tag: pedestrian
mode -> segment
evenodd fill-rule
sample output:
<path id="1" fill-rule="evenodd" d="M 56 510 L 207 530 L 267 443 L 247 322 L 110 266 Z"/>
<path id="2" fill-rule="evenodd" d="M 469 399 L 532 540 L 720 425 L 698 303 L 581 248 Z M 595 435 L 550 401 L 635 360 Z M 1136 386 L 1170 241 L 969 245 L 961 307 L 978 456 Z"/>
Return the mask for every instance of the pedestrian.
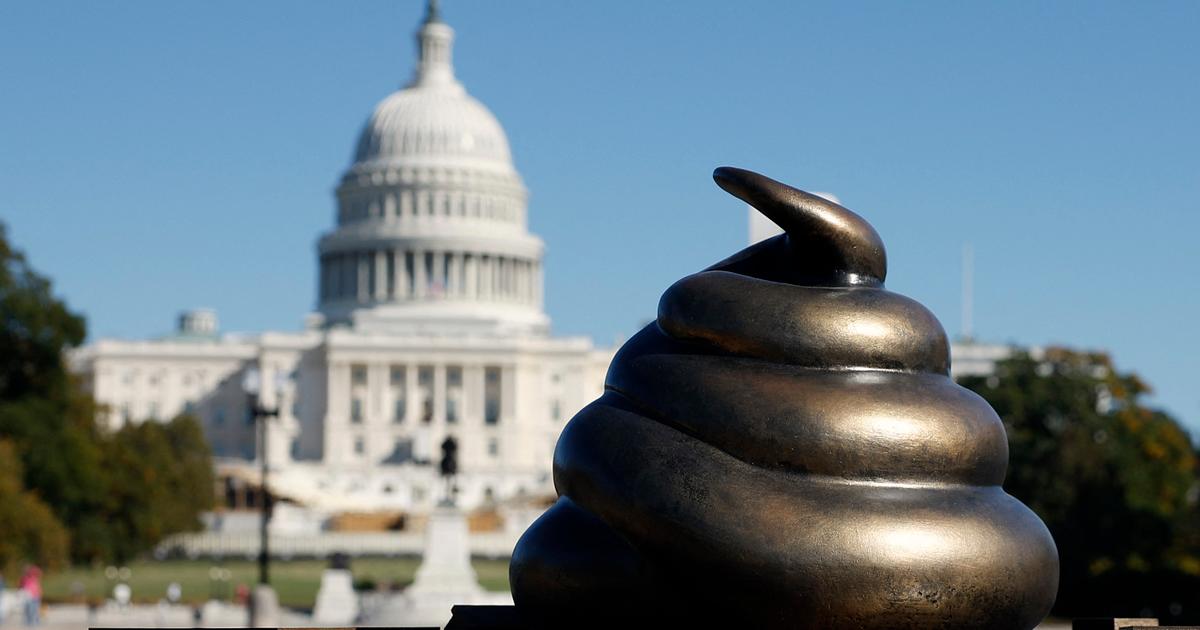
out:
<path id="1" fill-rule="evenodd" d="M 26 626 L 37 626 L 40 622 L 40 610 L 42 594 L 41 580 L 41 570 L 35 565 L 28 565 L 20 581 L 20 588 L 24 597 Z"/>
<path id="2" fill-rule="evenodd" d="M 8 598 L 5 591 L 6 587 L 5 579 L 3 573 L 0 571 L 0 625 L 3 625 L 7 610 L 7 602 Z"/>

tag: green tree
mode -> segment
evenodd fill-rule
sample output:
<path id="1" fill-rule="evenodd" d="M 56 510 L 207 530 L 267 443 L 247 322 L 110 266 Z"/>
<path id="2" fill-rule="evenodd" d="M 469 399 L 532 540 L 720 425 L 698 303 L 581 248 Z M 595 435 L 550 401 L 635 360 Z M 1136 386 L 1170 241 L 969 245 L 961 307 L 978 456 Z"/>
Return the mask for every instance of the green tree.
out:
<path id="1" fill-rule="evenodd" d="M 211 456 L 195 419 L 178 419 L 164 426 L 150 421 L 110 435 L 95 424 L 97 406 L 66 366 L 65 353 L 85 340 L 85 320 L 53 294 L 50 281 L 31 268 L 24 255 L 9 244 L 4 226 L 0 223 L 0 437 L 6 444 L 0 468 L 0 506 L 0 542 L 17 541 L 0 551 L 0 563 L 21 555 L 39 557 L 51 565 L 66 539 L 57 535 L 65 528 L 70 534 L 70 556 L 77 562 L 124 559 L 151 546 L 164 535 L 198 527 L 198 512 L 210 506 L 213 498 Z M 30 540 L 22 513 L 45 530 L 46 536 Z M 10 509 L 10 502 L 27 510 Z"/>
<path id="2" fill-rule="evenodd" d="M 964 378 L 960 383 L 982 395 L 1003 419 L 1009 437 L 1010 463 L 1005 489 L 1031 507 L 1046 523 L 1058 545 L 1061 562 L 1061 581 L 1056 611 L 1067 616 L 1105 615 L 1136 616 L 1148 609 L 1163 617 L 1200 612 L 1182 609 L 1182 603 L 1191 601 L 1200 584 L 1200 547 L 1195 532 L 1197 456 L 1187 433 L 1168 414 L 1145 407 L 1140 400 L 1150 389 L 1137 375 L 1118 372 L 1108 355 L 1055 348 L 1036 358 L 1023 354 L 999 363 L 993 376 Z"/>
<path id="3" fill-rule="evenodd" d="M 68 558 L 68 533 L 47 505 L 35 494 L 24 489 L 21 465 L 13 446 L 9 441 L 0 440 L 0 573 L 14 574 L 23 563 L 33 562 L 50 569 L 62 566 Z"/>
<path id="4" fill-rule="evenodd" d="M 10 246 L 4 227 L 0 224 L 0 435 L 9 441 L 20 460 L 23 487 L 35 491 L 41 500 L 53 510 L 56 518 L 73 530 L 98 510 L 105 490 L 99 462 L 99 434 L 94 423 L 94 408 L 87 396 L 82 395 L 64 363 L 63 351 L 80 343 L 85 335 L 84 320 L 53 295 L 50 282 L 30 268 L 24 255 Z"/>
<path id="5" fill-rule="evenodd" d="M 169 534 L 199 529 L 199 512 L 212 508 L 214 480 L 210 451 L 199 424 L 193 417 L 184 415 L 164 424 L 150 421 L 125 425 L 108 440 L 105 459 L 112 471 L 110 502 L 111 513 L 107 521 L 112 559 L 122 562 L 149 548 Z"/>

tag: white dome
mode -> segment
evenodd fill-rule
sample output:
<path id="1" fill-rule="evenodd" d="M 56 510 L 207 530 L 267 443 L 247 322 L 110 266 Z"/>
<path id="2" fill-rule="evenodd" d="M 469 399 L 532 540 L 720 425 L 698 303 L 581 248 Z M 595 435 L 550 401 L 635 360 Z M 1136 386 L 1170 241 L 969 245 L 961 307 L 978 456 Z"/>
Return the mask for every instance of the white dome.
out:
<path id="1" fill-rule="evenodd" d="M 449 158 L 461 157 L 511 163 L 511 157 L 506 136 L 497 119 L 484 105 L 461 90 L 415 85 L 389 95 L 377 107 L 359 137 L 355 155 L 355 164 L 400 163 L 426 157 Z"/>
<path id="2" fill-rule="evenodd" d="M 409 85 L 380 101 L 358 138 L 354 161 L 337 186 L 337 226 L 318 241 L 319 268 L 318 305 L 327 325 L 349 325 L 358 329 L 430 335 L 495 334 L 546 334 L 549 321 L 542 308 L 542 240 L 527 231 L 527 192 L 512 162 L 507 137 L 494 115 L 468 93 L 454 75 L 451 59 L 453 30 L 440 19 L 433 1 L 417 34 L 419 53 L 415 76 Z"/>

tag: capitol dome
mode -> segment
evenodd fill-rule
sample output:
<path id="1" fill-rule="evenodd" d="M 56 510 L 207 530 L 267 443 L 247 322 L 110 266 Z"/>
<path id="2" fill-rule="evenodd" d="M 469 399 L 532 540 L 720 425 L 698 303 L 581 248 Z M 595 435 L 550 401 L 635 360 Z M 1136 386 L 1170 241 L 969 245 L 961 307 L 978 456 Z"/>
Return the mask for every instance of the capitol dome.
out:
<path id="1" fill-rule="evenodd" d="M 507 139 L 498 121 L 486 107 L 460 89 L 428 89 L 417 85 L 393 93 L 379 104 L 359 137 L 355 157 L 356 165 L 377 165 L 389 163 L 399 163 L 426 156 L 433 157 L 478 160 L 510 165 L 511 161 Z"/>
<path id="2" fill-rule="evenodd" d="M 337 186 L 337 227 L 320 238 L 319 309 L 327 325 L 431 334 L 496 333 L 545 333 L 549 322 L 542 310 L 542 241 L 527 231 L 527 192 L 513 164 L 506 135 L 493 113 L 470 95 L 455 76 L 451 58 L 454 30 L 441 20 L 436 2 L 430 2 L 426 16 L 417 33 L 418 58 L 413 79 L 403 88 L 382 99 L 359 134 L 353 161 Z"/>

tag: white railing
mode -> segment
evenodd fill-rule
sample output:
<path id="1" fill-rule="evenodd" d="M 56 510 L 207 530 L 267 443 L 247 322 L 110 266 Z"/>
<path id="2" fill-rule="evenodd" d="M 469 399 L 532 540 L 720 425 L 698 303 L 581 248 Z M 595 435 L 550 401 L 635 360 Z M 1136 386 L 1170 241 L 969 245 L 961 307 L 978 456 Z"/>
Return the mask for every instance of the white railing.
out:
<path id="1" fill-rule="evenodd" d="M 326 558 L 335 553 L 344 553 L 351 556 L 416 556 L 422 553 L 424 546 L 423 533 L 401 532 L 323 532 L 318 534 L 298 535 L 271 534 L 269 542 L 271 556 L 275 558 Z M 256 558 L 260 550 L 258 533 L 244 532 L 204 532 L 172 535 L 156 547 L 157 555 L 183 555 L 190 558 L 207 557 L 235 557 Z M 472 556 L 494 558 L 509 558 L 520 534 L 502 531 L 470 534 L 469 544 Z"/>

